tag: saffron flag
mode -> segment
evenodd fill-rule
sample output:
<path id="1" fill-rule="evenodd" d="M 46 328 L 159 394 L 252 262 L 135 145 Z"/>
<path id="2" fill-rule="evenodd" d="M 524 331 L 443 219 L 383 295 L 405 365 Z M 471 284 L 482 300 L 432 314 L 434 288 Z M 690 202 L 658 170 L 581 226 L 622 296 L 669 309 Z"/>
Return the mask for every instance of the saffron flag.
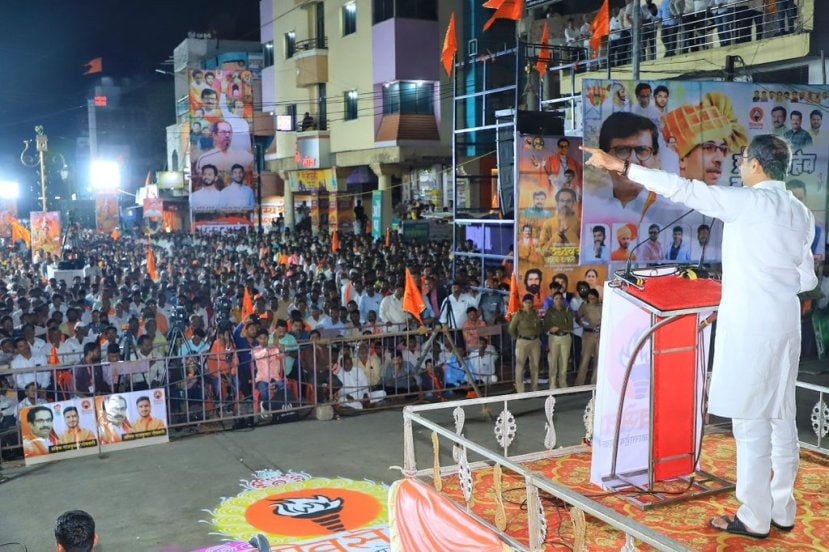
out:
<path id="1" fill-rule="evenodd" d="M 23 240 L 27 247 L 31 249 L 31 234 L 30 230 L 23 226 L 16 218 L 11 221 L 12 234 L 12 238 L 11 236 L 12 243 L 16 244 L 19 240 Z"/>
<path id="2" fill-rule="evenodd" d="M 548 24 L 545 20 L 541 41 L 542 47 L 538 56 L 538 60 L 536 63 L 536 68 L 542 80 L 547 75 L 548 64 L 551 58 L 551 50 L 548 45 L 549 39 L 549 31 Z"/>
<path id="3" fill-rule="evenodd" d="M 151 244 L 148 246 L 147 257 L 147 272 L 152 280 L 155 282 L 158 278 L 158 274 L 157 269 L 155 256 Z"/>
<path id="4" fill-rule="evenodd" d="M 590 46 L 593 53 L 593 57 L 598 57 L 602 39 L 609 36 L 610 28 L 610 13 L 609 0 L 605 0 L 591 24 L 591 32 L 592 36 L 590 40 Z"/>
<path id="5" fill-rule="evenodd" d="M 521 19 L 524 9 L 524 0 L 489 0 L 482 5 L 487 8 L 495 8 L 495 12 L 488 21 L 484 24 L 483 31 L 487 31 L 497 19 L 507 19 L 517 21 Z"/>
<path id="6" fill-rule="evenodd" d="M 85 64 L 86 70 L 83 75 L 88 75 L 92 74 L 101 73 L 103 69 L 102 68 L 102 57 L 98 57 L 91 60 Z"/>
<path id="7" fill-rule="evenodd" d="M 510 295 L 507 309 L 506 318 L 508 320 L 521 308 L 521 300 L 519 295 L 517 279 L 514 271 L 511 276 L 510 287 Z"/>
<path id="8" fill-rule="evenodd" d="M 250 294 L 249 289 L 245 286 L 242 309 L 242 318 L 245 319 L 254 312 L 254 307 L 251 295 Z"/>
<path id="9" fill-rule="evenodd" d="M 391 246 L 391 237 L 390 228 L 387 228 L 386 233 L 385 242 L 385 246 L 388 250 Z"/>
<path id="10" fill-rule="evenodd" d="M 448 76 L 451 77 L 454 65 L 454 58 L 458 50 L 455 13 L 452 12 L 444 41 L 443 49 L 441 55 L 442 64 Z"/>
<path id="11" fill-rule="evenodd" d="M 407 267 L 405 275 L 406 278 L 402 306 L 403 310 L 415 317 L 422 326 L 423 322 L 421 318 L 421 314 L 426 307 L 424 300 L 418 287 L 415 282 L 409 269 Z"/>
<path id="12" fill-rule="evenodd" d="M 337 231 L 335 230 L 332 235 L 331 245 L 331 249 L 333 253 L 337 253 L 339 251 L 340 247 L 339 239 Z"/>

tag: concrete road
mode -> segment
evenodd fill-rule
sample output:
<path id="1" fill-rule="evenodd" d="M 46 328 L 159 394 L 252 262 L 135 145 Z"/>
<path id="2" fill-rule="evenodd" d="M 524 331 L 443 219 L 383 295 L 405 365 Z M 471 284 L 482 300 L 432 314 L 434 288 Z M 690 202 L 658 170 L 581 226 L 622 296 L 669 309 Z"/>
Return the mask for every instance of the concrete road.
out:
<path id="1" fill-rule="evenodd" d="M 118 552 L 168 550 L 189 550 L 220 543 L 220 536 L 210 535 L 211 527 L 198 521 L 211 518 L 204 510 L 218 507 L 222 497 L 234 496 L 240 492 L 239 480 L 248 480 L 257 469 L 300 470 L 319 477 L 341 477 L 359 480 L 366 479 L 389 484 L 401 475 L 388 467 L 403 464 L 403 421 L 400 409 L 380 411 L 331 421 L 309 420 L 287 424 L 262 426 L 253 430 L 194 435 L 165 444 L 70 460 L 30 468 L 5 466 L 1 474 L 8 479 L 0 485 L 0 544 L 18 541 L 34 552 L 54 550 L 53 524 L 56 517 L 68 509 L 83 509 L 94 515 L 101 538 L 100 552 Z M 520 433 L 515 445 L 517 453 L 543 448 L 543 401 L 535 400 L 515 408 Z M 581 419 L 588 395 L 559 399 L 556 422 L 560 445 L 578 444 L 585 433 Z M 496 449 L 492 422 L 484 422 L 479 407 L 467 409 L 465 435 Z M 422 468 L 431 466 L 431 437 L 426 431 L 416 431 L 418 458 Z M 428 415 L 432 419 L 454 429 L 450 411 Z M 442 451 L 444 465 L 451 463 L 451 449 L 444 444 Z M 11 546 L 2 551 L 17 552 L 18 548 Z"/>

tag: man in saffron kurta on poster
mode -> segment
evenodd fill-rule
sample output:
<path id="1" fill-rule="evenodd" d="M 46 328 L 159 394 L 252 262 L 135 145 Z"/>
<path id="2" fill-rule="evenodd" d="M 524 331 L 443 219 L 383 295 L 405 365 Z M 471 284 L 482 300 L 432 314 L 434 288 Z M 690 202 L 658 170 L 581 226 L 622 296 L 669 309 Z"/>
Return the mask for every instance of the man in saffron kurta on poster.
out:
<path id="1" fill-rule="evenodd" d="M 592 156 L 586 164 L 622 174 L 655 192 L 724 222 L 722 250 L 723 276 L 708 412 L 731 419 L 737 451 L 737 498 L 742 503 L 735 516 L 719 516 L 711 520 L 712 528 L 761 539 L 768 536 L 770 527 L 789 532 L 794 526 L 796 510 L 793 489 L 798 467 L 798 436 L 795 421 L 795 386 L 800 355 L 800 309 L 797 293 L 814 289 L 818 285 L 811 248 L 815 219 L 809 210 L 784 188 L 792 153 L 787 141 L 772 135 L 758 135 L 742 153 L 739 170 L 744 187 L 720 187 L 631 164 L 598 149 L 582 148 Z"/>

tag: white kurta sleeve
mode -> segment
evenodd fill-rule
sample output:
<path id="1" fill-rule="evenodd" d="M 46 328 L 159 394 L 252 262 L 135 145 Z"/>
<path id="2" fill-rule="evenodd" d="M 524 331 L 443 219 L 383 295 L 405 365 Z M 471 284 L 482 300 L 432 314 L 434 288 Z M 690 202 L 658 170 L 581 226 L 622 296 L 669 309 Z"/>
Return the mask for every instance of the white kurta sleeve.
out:
<path id="1" fill-rule="evenodd" d="M 744 193 L 746 189 L 720 186 L 709 186 L 701 181 L 685 179 L 677 175 L 654 169 L 648 169 L 639 165 L 631 164 L 628 175 L 629 179 L 642 185 L 647 189 L 665 197 L 673 201 L 694 209 L 707 216 L 715 217 L 727 222 L 735 222 L 743 213 L 750 212 L 752 199 L 751 194 Z"/>
<path id="2" fill-rule="evenodd" d="M 811 212 L 808 212 L 810 223 L 810 231 L 802 247 L 801 261 L 798 265 L 798 271 L 800 278 L 800 285 L 799 292 L 807 292 L 816 288 L 820 284 L 815 271 L 814 258 L 811 249 L 811 244 L 814 239 L 815 230 L 814 218 Z"/>

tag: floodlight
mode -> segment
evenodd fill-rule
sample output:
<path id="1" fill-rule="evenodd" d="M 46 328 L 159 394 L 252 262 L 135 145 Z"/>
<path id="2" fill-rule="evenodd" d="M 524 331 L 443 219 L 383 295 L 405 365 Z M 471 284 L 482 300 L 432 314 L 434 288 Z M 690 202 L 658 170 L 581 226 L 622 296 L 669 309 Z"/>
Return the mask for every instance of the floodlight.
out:
<path id="1" fill-rule="evenodd" d="M 93 188 L 99 191 L 116 191 L 121 186 L 120 173 L 120 168 L 117 162 L 104 160 L 95 160 L 90 165 L 90 183 Z"/>
<path id="2" fill-rule="evenodd" d="M 20 187 L 17 182 L 5 181 L 0 181 L 0 198 L 5 199 L 9 199 L 14 200 L 19 198 L 20 194 Z"/>

